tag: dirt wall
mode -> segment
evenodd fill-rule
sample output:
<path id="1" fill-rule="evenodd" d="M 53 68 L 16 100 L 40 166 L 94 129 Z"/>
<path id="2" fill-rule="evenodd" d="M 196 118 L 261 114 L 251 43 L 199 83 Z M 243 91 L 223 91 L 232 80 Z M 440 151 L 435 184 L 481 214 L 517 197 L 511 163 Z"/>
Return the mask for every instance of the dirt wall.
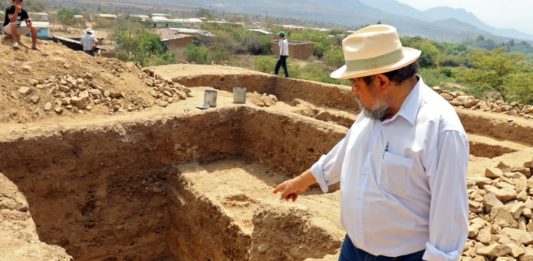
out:
<path id="1" fill-rule="evenodd" d="M 60 247 L 46 244 L 40 241 L 36 231 L 35 224 L 30 214 L 28 204 L 23 194 L 19 191 L 18 187 L 0 172 L 0 260 L 32 261 L 37 260 L 47 260 L 68 261 L 73 259 Z"/>
<path id="2" fill-rule="evenodd" d="M 346 86 L 334 85 L 308 81 L 258 74 L 253 75 L 243 74 L 236 74 L 226 75 L 221 74 L 217 75 L 199 75 L 173 78 L 175 81 L 189 87 L 202 86 L 210 86 L 232 92 L 232 87 L 239 86 L 247 87 L 249 92 L 255 91 L 261 93 L 274 94 L 278 100 L 290 104 L 296 99 L 303 100 L 317 106 L 332 108 L 349 111 L 352 113 L 357 113 L 357 106 L 350 92 L 350 88 Z M 525 144 L 533 145 L 533 127 L 528 121 L 515 118 L 511 119 L 502 115 L 486 114 L 470 110 L 459 110 L 458 114 L 467 132 L 475 134 L 479 134 L 499 139 L 503 139 Z M 329 117 L 324 117 L 325 120 L 332 120 L 346 127 L 350 126 L 351 119 L 344 117 L 332 119 Z M 515 123 L 514 120 L 520 120 L 520 123 Z"/>
<path id="3" fill-rule="evenodd" d="M 527 124 L 515 124 L 512 120 L 501 118 L 492 118 L 487 115 L 483 117 L 478 114 L 463 111 L 458 113 L 465 130 L 469 133 L 478 134 L 491 137 L 502 140 L 507 140 L 517 142 L 523 144 L 533 145 L 533 125 L 528 122 L 524 122 Z"/>
<path id="4" fill-rule="evenodd" d="M 191 116 L 156 119 L 134 122 L 104 123 L 93 126 L 50 130 L 23 138 L 0 141 L 0 170 L 17 185 L 26 197 L 41 240 L 47 243 L 60 245 L 77 260 L 161 260 L 172 256 L 167 243 L 171 224 L 166 193 L 162 185 L 172 173 L 167 167 L 173 163 L 192 160 L 207 161 L 230 157 L 239 152 L 239 143 L 234 138 L 240 124 L 235 109 L 208 112 Z"/>
<path id="5" fill-rule="evenodd" d="M 208 75 L 190 76 L 175 78 L 174 81 L 186 86 L 209 86 L 214 88 L 231 92 L 233 91 L 233 87 L 246 87 L 248 92 L 268 93 L 270 94 L 274 92 L 278 78 L 274 76 L 260 75 L 249 75 L 245 74 L 239 75 L 240 74 L 222 75 L 219 74 L 215 75 Z"/>
<path id="6" fill-rule="evenodd" d="M 201 75 L 181 77 L 175 78 L 172 80 L 188 87 L 205 86 L 210 86 L 222 90 L 232 92 L 233 88 L 239 86 L 246 87 L 248 92 L 253 92 L 273 94 L 281 101 L 289 103 L 296 99 L 301 99 L 318 106 L 325 106 L 345 110 L 354 110 L 357 106 L 353 98 L 350 94 L 350 87 L 344 86 L 325 84 L 316 82 L 284 78 L 274 76 L 257 74 L 253 75 L 245 74 L 235 74 L 223 75 L 220 74 L 216 75 Z"/>
<path id="7" fill-rule="evenodd" d="M 279 206 L 265 208 L 255 214 L 253 221 L 255 228 L 252 237 L 252 243 L 250 251 L 250 260 L 279 261 L 301 261 L 307 258 L 321 258 L 326 254 L 335 254 L 341 245 L 341 241 L 332 237 L 330 232 L 325 231 L 321 228 L 310 224 L 311 217 L 307 211 L 295 207 L 291 208 L 286 205 L 277 205 Z"/>
<path id="8" fill-rule="evenodd" d="M 350 92 L 350 87 L 346 86 L 327 84 L 309 81 L 289 79 L 285 78 L 279 78 L 273 94 L 277 96 L 279 100 L 289 102 L 295 99 L 301 99 L 311 103 L 317 106 L 348 110 L 352 111 L 357 108 L 356 102 Z"/>
<path id="9" fill-rule="evenodd" d="M 234 223 L 232 219 L 222 213 L 220 209 L 206 198 L 195 192 L 184 179 L 174 175 L 170 180 L 168 188 L 170 202 L 169 211 L 171 215 L 171 230 L 169 240 L 169 246 L 175 260 L 248 260 L 248 251 L 251 243 L 251 239 L 249 235 L 245 235 Z"/>
<path id="10" fill-rule="evenodd" d="M 254 110 L 246 109 L 242 117 L 241 137 L 242 141 L 245 145 L 244 155 L 251 159 L 256 160 L 269 167 L 291 176 L 297 175 L 311 166 L 323 154 L 327 153 L 345 134 L 347 130 L 346 128 L 321 122 L 321 121 L 308 119 L 302 116 L 296 117 L 293 115 L 276 114 L 265 110 Z"/>

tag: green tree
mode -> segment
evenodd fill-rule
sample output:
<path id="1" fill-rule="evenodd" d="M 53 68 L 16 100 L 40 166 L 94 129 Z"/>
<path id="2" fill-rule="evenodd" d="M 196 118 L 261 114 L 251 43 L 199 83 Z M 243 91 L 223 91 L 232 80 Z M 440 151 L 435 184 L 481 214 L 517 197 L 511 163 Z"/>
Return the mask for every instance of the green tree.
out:
<path id="1" fill-rule="evenodd" d="M 76 22 L 75 15 L 79 14 L 79 10 L 67 8 L 60 8 L 57 13 L 57 17 L 60 22 L 64 25 L 68 25 L 70 26 L 75 24 Z"/>
<path id="2" fill-rule="evenodd" d="M 492 51 L 475 51 L 469 55 L 469 60 L 472 62 L 473 68 L 468 70 L 463 70 L 460 75 L 463 80 L 471 84 L 475 90 L 484 93 L 487 91 L 494 90 L 501 94 L 503 98 L 507 100 L 511 95 L 513 88 L 510 88 L 509 81 L 511 79 L 516 79 L 512 82 L 517 82 L 517 77 L 522 78 L 515 74 L 525 73 L 532 67 L 527 62 L 522 54 L 505 53 L 505 48 L 500 48 Z"/>
<path id="3" fill-rule="evenodd" d="M 507 77 L 507 81 L 505 83 L 505 87 L 507 92 L 510 99 L 520 102 L 520 103 L 533 105 L 533 72 L 527 73 L 519 73 L 511 75 Z"/>
<path id="4" fill-rule="evenodd" d="M 186 47 L 186 60 L 193 63 L 200 64 L 207 64 L 208 62 L 208 55 L 209 51 L 207 47 L 203 46 L 197 46 L 193 44 L 191 44 Z"/>
<path id="5" fill-rule="evenodd" d="M 159 36 L 154 32 L 146 29 L 139 23 L 126 19 L 119 19 L 114 32 L 113 37 L 117 44 L 117 55 L 121 60 L 134 61 L 138 63 L 142 66 L 148 66 L 175 63 L 175 56 L 173 53 L 167 52 Z"/>
<path id="6" fill-rule="evenodd" d="M 418 61 L 421 68 L 432 68 L 438 66 L 440 58 L 440 52 L 436 45 L 430 41 L 419 37 L 414 37 L 412 38 L 402 38 L 402 42 L 404 42 L 404 45 L 410 47 L 418 49 L 422 51 L 422 53 Z"/>
<path id="7" fill-rule="evenodd" d="M 342 49 L 338 48 L 334 48 L 336 49 L 330 49 L 325 52 L 324 56 L 324 60 L 327 65 L 331 67 L 335 67 L 336 68 L 341 66 L 344 65 L 344 55 Z"/>

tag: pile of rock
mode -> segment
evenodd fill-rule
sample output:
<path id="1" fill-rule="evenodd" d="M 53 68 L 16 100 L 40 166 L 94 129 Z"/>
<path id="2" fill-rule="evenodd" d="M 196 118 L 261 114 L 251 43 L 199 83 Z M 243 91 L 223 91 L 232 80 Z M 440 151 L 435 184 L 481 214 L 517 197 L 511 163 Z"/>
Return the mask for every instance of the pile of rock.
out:
<path id="1" fill-rule="evenodd" d="M 30 87 L 23 87 L 19 88 L 19 93 L 24 96 L 28 96 L 36 90 L 45 90 L 49 96 L 53 96 L 53 101 L 45 101 L 43 109 L 47 112 L 53 110 L 60 115 L 66 109 L 75 113 L 79 113 L 92 110 L 94 106 L 100 104 L 109 108 L 112 113 L 122 109 L 123 100 L 125 97 L 122 92 L 108 90 L 94 82 L 93 77 L 90 73 L 86 73 L 82 76 L 62 75 L 51 76 L 46 79 L 37 80 L 33 79 L 30 80 Z M 39 104 L 40 98 L 36 93 L 28 99 L 35 104 Z M 133 104 L 132 110 L 140 110 L 144 108 L 145 104 Z"/>
<path id="2" fill-rule="evenodd" d="M 156 99 L 155 103 L 161 107 L 165 107 L 169 104 L 177 101 L 186 99 L 186 97 L 191 97 L 191 91 L 186 87 L 178 83 L 168 80 L 164 80 L 159 77 L 157 78 L 148 76 L 143 78 L 146 85 L 151 88 L 150 95 Z"/>
<path id="3" fill-rule="evenodd" d="M 514 115 L 522 117 L 528 119 L 533 119 L 533 105 L 526 105 L 515 102 L 508 104 L 503 101 L 499 100 L 493 101 L 486 101 L 477 99 L 472 96 L 467 96 L 464 92 L 458 91 L 451 91 L 435 86 L 433 89 L 453 105 L 456 106 L 469 109 L 503 113 L 510 115 Z"/>
<path id="4" fill-rule="evenodd" d="M 467 184 L 469 198 L 470 218 L 468 240 L 462 255 L 462 260 L 468 261 L 473 260 L 517 260 L 524 261 L 533 259 L 533 160 L 520 167 L 511 167 L 501 162 L 497 167 L 486 168 L 485 177 L 468 177 Z"/>
<path id="5" fill-rule="evenodd" d="M 261 94 L 257 92 L 253 91 L 255 92 L 247 93 L 246 95 L 247 101 L 248 99 L 251 103 L 256 105 L 260 107 L 268 107 L 272 106 L 276 104 L 278 100 L 276 96 L 272 94 L 269 94 L 265 93 Z"/>
<path id="6" fill-rule="evenodd" d="M 18 89 L 19 94 L 24 97 L 30 102 L 37 105 L 43 100 L 42 104 L 44 112 L 54 111 L 58 114 L 62 114 L 66 110 L 76 113 L 80 113 L 93 110 L 94 106 L 103 106 L 107 107 L 110 113 L 122 111 L 138 111 L 143 110 L 152 106 L 149 102 L 133 97 L 127 102 L 125 101 L 126 95 L 122 92 L 105 88 L 94 81 L 92 74 L 86 73 L 83 75 L 59 75 L 51 76 L 45 79 L 29 79 L 29 86 L 23 86 Z M 144 74 L 140 78 L 144 79 L 144 83 L 151 88 L 149 94 L 156 99 L 154 103 L 165 108 L 170 103 L 180 100 L 186 99 L 190 94 L 190 90 L 182 85 L 168 81 L 153 78 Z M 117 67 L 117 73 L 122 67 Z"/>
<path id="7" fill-rule="evenodd" d="M 131 72 L 134 70 L 139 70 L 140 72 L 140 67 L 134 63 L 131 62 L 125 63 L 115 58 L 107 58 L 103 59 L 98 59 L 96 60 L 97 64 L 98 64 L 114 75 L 118 76 L 122 73 L 126 71 Z"/>

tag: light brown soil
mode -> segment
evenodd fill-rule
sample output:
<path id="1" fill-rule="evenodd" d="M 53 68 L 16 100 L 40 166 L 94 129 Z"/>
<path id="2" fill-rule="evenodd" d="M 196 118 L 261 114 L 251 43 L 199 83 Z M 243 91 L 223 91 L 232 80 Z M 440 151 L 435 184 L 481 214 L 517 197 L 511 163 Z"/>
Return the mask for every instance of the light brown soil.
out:
<path id="1" fill-rule="evenodd" d="M 69 68 L 69 74 L 81 74 L 89 70 L 99 84 L 108 83 L 126 96 L 144 99 L 152 105 L 142 111 L 109 113 L 106 107 L 82 114 L 69 112 L 59 115 L 35 111 L 38 107 L 19 95 L 11 81 L 0 82 L 5 87 L 0 94 L 0 108 L 18 112 L 5 115 L 0 124 L 0 221 L 0 234 L 6 231 L 6 237 L 0 237 L 0 246 L 9 245 L 6 251 L 0 251 L 0 260 L 34 260 L 49 255 L 58 260 L 69 260 L 69 255 L 79 260 L 334 260 L 344 233 L 339 224 L 338 192 L 323 195 L 316 187 L 300 197 L 296 203 L 281 202 L 271 191 L 275 184 L 304 170 L 335 145 L 345 134 L 357 115 L 357 109 L 347 87 L 281 78 L 241 69 L 217 66 L 177 65 L 151 68 L 144 74 L 138 69 L 113 60 L 92 58 L 81 68 L 87 57 L 52 43 L 44 46 L 40 52 L 20 50 L 23 60 L 17 61 L 7 45 L 0 45 L 0 51 L 19 66 L 30 63 L 32 78 L 65 72 L 64 64 L 78 65 L 81 69 Z M 482 175 L 485 167 L 492 167 L 502 161 L 511 166 L 518 166 L 531 159 L 533 122 L 516 117 L 460 110 L 460 116 L 469 134 L 472 150 L 468 175 Z M 159 77 L 190 87 L 190 97 L 170 104 L 165 108 L 154 106 L 156 101 L 144 81 Z M 203 103 L 203 93 L 208 88 L 218 88 L 217 108 L 202 110 L 195 108 Z M 232 86 L 248 87 L 247 105 L 233 105 Z M 108 74 L 106 66 L 125 68 L 121 74 Z M 13 73 L 16 82 L 27 84 L 27 77 Z M 36 90 L 44 101 L 46 94 Z"/>
<path id="2" fill-rule="evenodd" d="M 77 119 L 81 121 L 95 115 L 111 115 L 122 114 L 128 111 L 139 111 L 155 106 L 157 100 L 151 94 L 152 88 L 145 83 L 150 78 L 132 63 L 124 63 L 115 59 L 89 56 L 83 52 L 73 51 L 59 44 L 47 41 L 39 41 L 39 51 L 29 49 L 31 42 L 26 37 L 22 38 L 23 47 L 16 51 L 11 48 L 10 40 L 3 36 L 0 46 L 0 69 L 0 119 L 0 123 L 24 123 L 36 121 L 59 121 L 69 119 Z M 91 75 L 91 85 L 98 88 L 103 92 L 108 91 L 121 94 L 123 98 L 106 100 L 102 98 L 100 104 L 90 104 L 94 108 L 78 110 L 71 110 L 64 108 L 61 113 L 53 112 L 57 102 L 62 96 L 68 98 L 72 95 L 77 95 L 82 91 L 60 92 L 56 83 L 47 81 L 51 78 L 71 76 L 76 79 L 83 78 L 87 75 Z M 29 87 L 31 92 L 26 95 L 19 92 L 20 87 Z M 53 106 L 50 111 L 45 110 L 45 103 L 49 103 Z M 113 109 L 111 104 L 117 104 L 117 108 Z M 31 99 L 39 99 L 32 103 Z M 31 84 L 32 80 L 38 83 Z"/>

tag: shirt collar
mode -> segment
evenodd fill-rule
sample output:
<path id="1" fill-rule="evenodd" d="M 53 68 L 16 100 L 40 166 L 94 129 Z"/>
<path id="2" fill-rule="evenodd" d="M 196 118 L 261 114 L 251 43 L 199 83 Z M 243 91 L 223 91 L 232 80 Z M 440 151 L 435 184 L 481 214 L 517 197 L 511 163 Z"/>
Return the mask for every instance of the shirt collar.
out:
<path id="1" fill-rule="evenodd" d="M 420 91 L 421 87 L 424 83 L 421 77 L 417 75 L 418 81 L 416 85 L 413 88 L 405 99 L 398 113 L 391 118 L 384 121 L 381 123 L 385 124 L 389 123 L 395 120 L 399 116 L 403 117 L 406 120 L 412 125 L 414 125 L 416 121 L 417 116 L 421 102 L 421 98 Z"/>

